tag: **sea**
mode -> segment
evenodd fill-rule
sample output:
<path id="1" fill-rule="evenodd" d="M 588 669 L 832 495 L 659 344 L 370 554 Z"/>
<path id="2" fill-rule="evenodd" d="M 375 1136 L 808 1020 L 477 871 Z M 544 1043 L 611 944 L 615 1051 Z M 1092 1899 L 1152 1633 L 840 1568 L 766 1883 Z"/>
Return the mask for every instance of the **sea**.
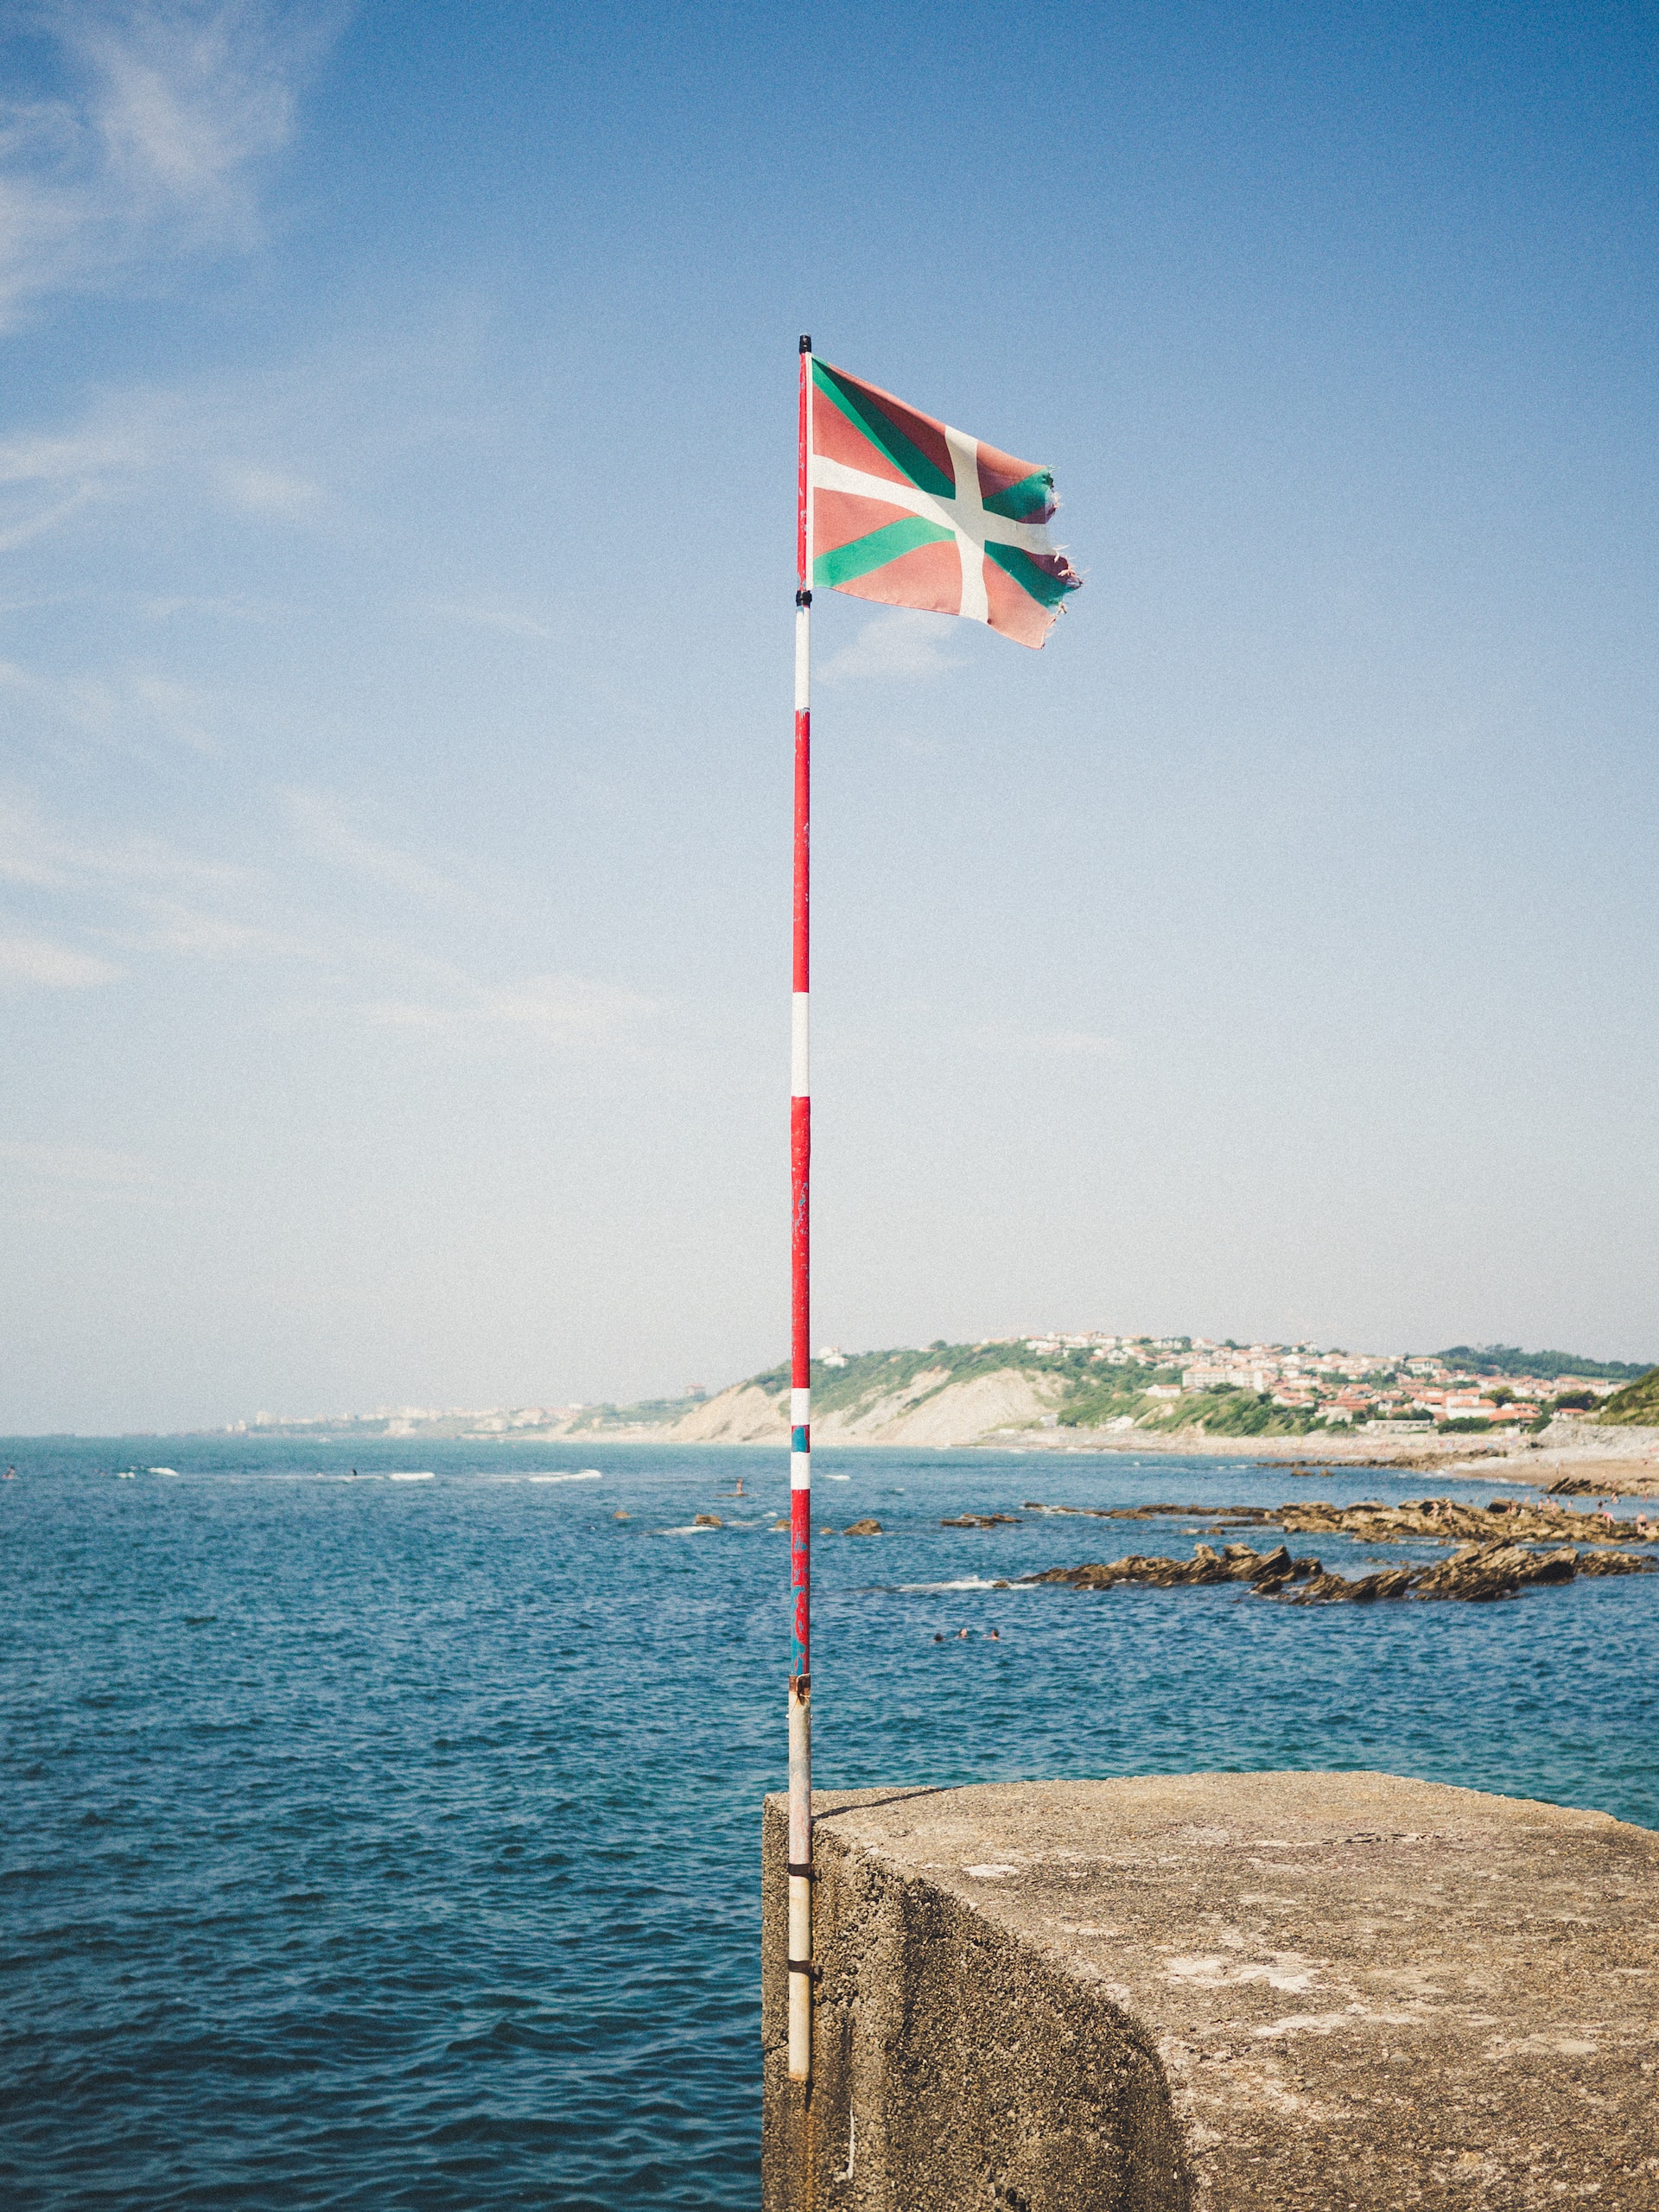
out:
<path id="1" fill-rule="evenodd" d="M 759 2206 L 759 1838 L 760 1799 L 785 1781 L 786 1457 L 761 1448 L 223 1438 L 0 1441 L 16 1478 L 0 1485 L 0 2201 L 12 2212 L 477 2212 Z M 1251 1463 L 1046 1452 L 914 1452 L 823 1449 L 815 1458 L 817 1529 L 878 1518 L 880 1535 L 816 1537 L 813 1683 L 817 1783 L 833 1788 L 1278 1768 L 1378 1768 L 1659 1821 L 1659 1574 L 1535 1591 L 1510 1602 L 1298 1609 L 1236 1592 L 994 1587 L 1033 1569 L 1140 1551 L 1187 1552 L 1216 1505 L 1421 1496 L 1426 1478 L 1360 1468 L 1308 1479 Z M 1026 1500 L 1073 1506 L 1166 1502 L 1194 1510 L 1153 1527 L 1021 1515 Z M 1327 1538 L 1303 1546 L 1347 1573 L 1423 1554 Z M 940 1526 L 963 1511 L 1018 1516 L 989 1530 Z M 1455 1485 L 1478 1501 L 1515 1485 Z"/>

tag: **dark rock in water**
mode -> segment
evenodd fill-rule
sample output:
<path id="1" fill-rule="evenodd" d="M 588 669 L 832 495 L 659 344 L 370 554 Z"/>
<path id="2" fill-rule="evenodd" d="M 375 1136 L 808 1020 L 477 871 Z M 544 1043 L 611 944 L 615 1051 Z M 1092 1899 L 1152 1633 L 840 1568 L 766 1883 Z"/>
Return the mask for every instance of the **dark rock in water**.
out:
<path id="1" fill-rule="evenodd" d="M 1190 1560 L 1133 1554 L 1112 1562 L 1089 1563 L 1074 1568 L 1052 1568 L 1019 1579 L 1026 1583 L 1054 1582 L 1081 1589 L 1107 1589 L 1124 1583 L 1159 1587 L 1210 1586 L 1232 1582 L 1276 1586 L 1318 1568 L 1318 1561 L 1294 1560 L 1284 1545 L 1264 1555 L 1242 1545 L 1230 1545 L 1219 1554 L 1209 1545 L 1198 1544 Z"/>
<path id="2" fill-rule="evenodd" d="M 1587 1478 L 1580 1477 L 1563 1476 L 1549 1485 L 1545 1492 L 1546 1496 L 1592 1496 L 1602 1494 L 1599 1488 Z"/>
<path id="3" fill-rule="evenodd" d="M 1523 1586 L 1567 1582 L 1576 1575 L 1659 1572 L 1659 1562 L 1634 1553 L 1581 1554 L 1569 1546 L 1543 1554 L 1516 1544 L 1499 1543 L 1463 1546 L 1452 1558 L 1435 1567 L 1382 1569 L 1354 1580 L 1325 1571 L 1317 1557 L 1292 1557 L 1286 1545 L 1262 1554 L 1242 1544 L 1227 1545 L 1221 1553 L 1199 1543 L 1190 1560 L 1139 1555 L 1067 1568 L 1052 1568 L 1020 1578 L 1022 1583 L 1055 1583 L 1082 1590 L 1106 1590 L 1125 1584 L 1173 1589 L 1243 1583 L 1262 1596 L 1306 1605 L 1340 1602 L 1366 1604 L 1415 1597 L 1482 1602 L 1516 1596 Z"/>
<path id="4" fill-rule="evenodd" d="M 1578 1554 L 1569 1547 L 1541 1557 L 1517 1545 L 1462 1546 L 1451 1560 L 1417 1576 L 1416 1592 L 1426 1599 L 1460 1599 L 1480 1602 L 1515 1596 L 1523 1583 L 1570 1581 L 1578 1566 Z"/>
<path id="5" fill-rule="evenodd" d="M 1345 1577 L 1319 1570 L 1300 1589 L 1294 1592 L 1286 1602 L 1311 1605 L 1335 1602 L 1370 1603 L 1405 1598 L 1411 1590 L 1415 1576 L 1412 1569 L 1382 1570 L 1350 1582 Z M 1279 1595 L 1277 1589 L 1262 1594 Z"/>
<path id="6" fill-rule="evenodd" d="M 1655 1571 L 1656 1563 L 1652 1559 L 1637 1554 L 1601 1551 L 1580 1555 L 1577 1561 L 1577 1574 L 1592 1577 L 1646 1573 Z"/>
<path id="7" fill-rule="evenodd" d="M 1293 1558 L 1287 1545 L 1281 1544 L 1269 1553 L 1260 1554 L 1242 1545 L 1226 1546 L 1223 1555 L 1229 1560 L 1235 1579 L 1241 1580 L 1262 1590 L 1271 1590 L 1291 1581 L 1300 1580 L 1319 1570 L 1317 1560 Z"/>
<path id="8" fill-rule="evenodd" d="M 1007 1514 L 977 1515 L 965 1514 L 962 1516 L 942 1519 L 940 1525 L 944 1527 L 988 1529 L 1001 1525 L 1019 1525 L 1018 1516 Z"/>
<path id="9" fill-rule="evenodd" d="M 1165 1503 L 1113 1508 L 1090 1508 L 1046 1505 L 1038 1501 L 1022 1501 L 1023 1510 L 1057 1517 L 1092 1517 L 1117 1520 L 1162 1518 L 1178 1516 L 1209 1520 L 1217 1517 L 1240 1526 L 1271 1525 L 1280 1520 L 1281 1515 L 1271 1508 L 1250 1506 L 1215 1506 L 1211 1504 L 1181 1504 Z"/>
<path id="10" fill-rule="evenodd" d="M 1392 1505 L 1373 1501 L 1339 1508 L 1325 1500 L 1288 1504 L 1269 1518 L 1291 1534 L 1340 1534 L 1386 1543 L 1427 1540 L 1488 1548 L 1502 1527 L 1504 1542 L 1539 1541 L 1559 1545 L 1564 1535 L 1581 1543 L 1608 1544 L 1643 1541 L 1643 1532 L 1627 1522 L 1573 1513 L 1567 1508 L 1540 1504 L 1517 1498 L 1498 1498 L 1481 1506 L 1445 1497 Z"/>
<path id="11" fill-rule="evenodd" d="M 1024 1510 L 1050 1516 L 1082 1516 L 1116 1519 L 1191 1518 L 1205 1524 L 1211 1534 L 1252 1528 L 1281 1528 L 1288 1534 L 1330 1534 L 1357 1536 L 1370 1542 L 1433 1541 L 1484 1545 L 1502 1525 L 1507 1541 L 1560 1542 L 1564 1535 L 1580 1543 L 1614 1544 L 1653 1540 L 1650 1534 L 1628 1522 L 1575 1513 L 1568 1508 L 1512 1497 L 1497 1498 L 1482 1506 L 1449 1497 L 1392 1504 L 1373 1500 L 1340 1507 L 1329 1500 L 1291 1501 L 1276 1509 L 1246 1506 L 1154 1505 L 1105 1509 L 1049 1506 L 1026 1500 Z M 1555 1489 L 1573 1489 L 1576 1494 L 1595 1494 L 1594 1486 L 1574 1478 Z M 971 1525 L 991 1525 L 992 1517 L 972 1517 Z"/>
<path id="12" fill-rule="evenodd" d="M 720 1516 L 706 1513 L 698 1513 L 694 1517 L 694 1527 L 720 1529 L 723 1527 L 723 1522 Z"/>
<path id="13" fill-rule="evenodd" d="M 870 1535 L 882 1533 L 881 1523 L 875 1518 L 864 1518 L 850 1525 L 842 1532 L 849 1535 Z"/>

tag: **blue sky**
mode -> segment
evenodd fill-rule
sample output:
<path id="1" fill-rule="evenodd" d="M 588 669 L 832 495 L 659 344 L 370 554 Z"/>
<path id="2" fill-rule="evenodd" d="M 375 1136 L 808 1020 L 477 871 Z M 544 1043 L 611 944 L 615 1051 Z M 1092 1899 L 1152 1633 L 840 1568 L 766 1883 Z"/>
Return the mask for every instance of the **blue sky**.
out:
<path id="1" fill-rule="evenodd" d="M 1041 656 L 962 624 L 822 600 L 815 644 L 817 1338 L 859 1346 L 1059 1325 L 1264 1333 L 1388 1349 L 1494 1338 L 1636 1357 L 1659 1353 L 1654 957 L 1656 12 L 1652 8 L 331 6 L 80 3 L 5 10 L 0 168 L 0 1014 L 6 1023 L 3 1427 L 110 1429 L 374 1405 L 552 1402 L 720 1383 L 783 1352 L 794 340 L 1057 473 L 1062 538 L 1088 581 Z"/>

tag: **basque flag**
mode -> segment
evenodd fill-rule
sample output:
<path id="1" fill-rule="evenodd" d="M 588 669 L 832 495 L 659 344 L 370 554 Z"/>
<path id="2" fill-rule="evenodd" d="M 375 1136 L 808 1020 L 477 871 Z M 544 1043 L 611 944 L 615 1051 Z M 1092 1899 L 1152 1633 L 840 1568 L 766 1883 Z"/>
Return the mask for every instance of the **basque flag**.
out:
<path id="1" fill-rule="evenodd" d="M 813 584 L 887 604 L 975 619 L 1028 646 L 1041 647 L 1066 595 L 1084 581 L 1052 543 L 1046 528 L 1057 506 L 1051 470 L 1015 458 L 908 407 L 890 394 L 813 358 L 811 456 Z"/>

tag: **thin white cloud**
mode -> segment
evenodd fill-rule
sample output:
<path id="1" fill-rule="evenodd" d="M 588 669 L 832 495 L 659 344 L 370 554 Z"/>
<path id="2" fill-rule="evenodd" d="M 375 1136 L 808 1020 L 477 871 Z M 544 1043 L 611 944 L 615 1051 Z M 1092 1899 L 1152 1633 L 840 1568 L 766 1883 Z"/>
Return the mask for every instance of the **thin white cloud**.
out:
<path id="1" fill-rule="evenodd" d="M 911 610 L 897 610 L 865 623 L 850 643 L 824 659 L 815 672 L 825 682 L 835 683 L 873 678 L 919 681 L 941 675 L 961 664 L 959 658 L 947 651 L 953 618 Z"/>
<path id="2" fill-rule="evenodd" d="M 419 857 L 365 835 L 352 820 L 345 804 L 327 792 L 294 786 L 282 794 L 295 822 L 312 850 L 334 861 L 354 877 L 367 879 L 433 903 L 448 903 L 457 896 L 454 881 Z"/>
<path id="3" fill-rule="evenodd" d="M 125 270 L 204 250 L 249 247 L 258 236 L 257 188 L 262 168 L 292 137 L 298 90 L 342 17 L 340 6 L 283 6 L 272 0 L 44 0 L 31 11 L 29 28 L 55 44 L 67 90 L 0 106 L 0 326 L 14 321 L 51 295 L 103 283 Z"/>
<path id="4" fill-rule="evenodd" d="M 208 616 L 230 621 L 267 624 L 279 619 L 283 611 L 276 602 L 256 600 L 245 595 L 175 594 L 149 596 L 138 601 L 142 613 L 154 621 L 167 622 L 182 615 Z"/>
<path id="5" fill-rule="evenodd" d="M 95 390 L 76 416 L 0 435 L 0 551 L 50 539 L 143 542 L 145 570 L 153 568 L 152 528 L 176 533 L 196 518 L 229 517 L 253 531 L 298 531 L 357 542 L 382 527 L 372 513 L 374 474 L 385 463 L 480 429 L 475 405 L 458 410 L 445 391 L 451 350 L 442 333 L 428 331 L 416 346 L 370 342 L 349 336 L 272 366 L 176 385 Z M 420 613 L 537 640 L 555 633 L 547 611 L 506 596 L 459 600 L 436 595 L 416 603 Z M 247 595 L 137 594 L 137 604 L 152 615 L 193 608 L 276 620 L 293 611 Z"/>
<path id="6" fill-rule="evenodd" d="M 549 621 L 519 607 L 499 601 L 461 602 L 440 600 L 429 600 L 420 602 L 420 612 L 470 627 L 480 628 L 533 642 L 550 641 L 556 632 Z"/>
<path id="7" fill-rule="evenodd" d="M 264 869 L 189 854 L 152 836 L 92 839 L 54 830 L 22 796 L 0 794 L 0 879 L 57 901 L 72 929 L 115 957 L 110 959 L 41 935 L 0 938 L 0 982 L 70 989 L 111 981 L 146 962 L 173 960 L 257 970 L 291 984 L 302 972 L 314 979 L 315 996 L 263 1001 L 264 1018 L 292 1026 L 347 1025 L 359 1031 L 402 1031 L 448 1044 L 517 1035 L 566 1051 L 631 1046 L 635 1031 L 659 1011 L 658 1002 L 622 986 L 559 971 L 499 976 L 423 947 L 397 928 L 377 931 L 307 901 L 291 855 Z M 351 880 L 350 916 L 364 912 L 363 882 L 452 909 L 460 895 L 454 878 L 424 860 L 367 836 L 337 798 L 313 790 L 274 794 L 291 828 Z M 249 1014 L 260 1019 L 261 986 L 250 976 Z"/>
<path id="8" fill-rule="evenodd" d="M 37 500 L 29 505 L 26 512 L 12 514 L 0 529 L 0 553 L 17 550 L 35 538 L 47 533 L 69 519 L 95 496 L 92 486 L 83 483 L 66 494 L 48 496 L 43 503 Z"/>
<path id="9" fill-rule="evenodd" d="M 60 989 L 86 988 L 113 980 L 121 971 L 106 961 L 39 937 L 30 936 L 0 936 L 0 984 Z"/>
<path id="10" fill-rule="evenodd" d="M 117 497 L 119 486 L 154 464 L 157 454 L 154 409 L 142 401 L 114 409 L 101 401 L 76 430 L 69 433 L 29 432 L 0 440 L 0 552 L 15 550 L 63 524 L 88 505 Z"/>
<path id="11" fill-rule="evenodd" d="M 175 742 L 202 753 L 214 753 L 219 749 L 210 727 L 218 712 L 218 703 L 206 690 L 152 669 L 136 668 L 126 671 L 123 678 L 129 698 L 145 715 L 150 730 Z"/>
<path id="12" fill-rule="evenodd" d="M 158 496 L 172 515 L 193 501 L 267 524 L 316 526 L 330 515 L 328 499 L 312 467 L 283 448 L 304 449 L 316 443 L 318 408 L 346 406 L 361 374 L 299 368 L 222 386 L 114 391 L 99 395 L 76 425 L 67 429 L 22 432 L 0 441 L 0 551 L 14 550 L 92 512 L 114 512 Z"/>
<path id="13" fill-rule="evenodd" d="M 182 902 L 144 898 L 135 902 L 143 919 L 139 925 L 96 933 L 116 947 L 131 952 L 151 952 L 224 963 L 271 959 L 326 965 L 340 958 L 340 944 L 194 908 Z"/>
<path id="14" fill-rule="evenodd" d="M 504 983 L 481 983 L 466 979 L 457 971 L 448 994 L 422 998 L 391 998 L 371 1001 L 360 1011 L 371 1027 L 457 1036 L 516 1030 L 564 1046 L 610 1042 L 656 1011 L 655 1001 L 626 988 L 569 975 L 548 974 Z"/>
<path id="15" fill-rule="evenodd" d="M 431 978 L 448 989 L 456 973 L 450 964 L 411 951 L 399 937 L 339 927 L 296 910 L 291 880 L 282 893 L 284 925 L 272 927 L 276 867 L 251 866 L 235 859 L 199 855 L 145 832 L 111 839 L 78 836 L 49 823 L 24 793 L 0 789 L 0 882 L 67 894 L 83 910 L 90 899 L 102 903 L 105 916 L 95 934 L 124 951 L 164 951 L 213 959 L 286 959 L 330 966 L 353 964 Z M 362 835 L 337 803 L 318 791 L 287 791 L 277 796 L 306 847 L 335 862 L 359 888 L 365 879 L 436 905 L 451 904 L 458 894 L 453 878 L 424 861 Z"/>
<path id="16" fill-rule="evenodd" d="M 232 862 L 189 855 L 156 837 L 141 833 L 114 840 L 80 840 L 54 830 L 25 799 L 0 794 L 0 880 L 39 887 L 110 890 L 164 887 L 227 890 L 251 885 L 257 880 L 250 871 Z"/>
<path id="17" fill-rule="evenodd" d="M 87 119 L 99 141 L 109 171 L 131 191 L 151 201 L 218 204 L 239 193 L 248 162 L 283 145 L 292 131 L 294 104 L 291 43 L 280 13 L 244 0 L 221 5 L 139 0 L 103 8 L 73 0 L 55 11 L 65 47 L 84 64 L 88 74 Z"/>
<path id="18" fill-rule="evenodd" d="M 211 725 L 219 718 L 219 706 L 208 692 L 151 668 L 135 666 L 102 675 L 46 673 L 12 660 L 0 660 L 0 691 L 29 702 L 52 721 L 102 745 L 129 750 L 156 741 L 203 754 L 215 754 L 220 748 Z"/>
<path id="19" fill-rule="evenodd" d="M 570 976 L 550 975 L 531 977 L 519 983 L 486 987 L 480 995 L 479 1013 L 488 1022 L 523 1028 L 560 1039 L 601 1037 L 645 1018 L 653 1010 L 653 1001 L 631 990 Z"/>
<path id="20" fill-rule="evenodd" d="M 217 472 L 219 486 L 227 501 L 250 513 L 283 519 L 302 519 L 314 512 L 321 496 L 321 486 L 299 476 L 268 466 L 243 464 L 224 466 Z"/>

